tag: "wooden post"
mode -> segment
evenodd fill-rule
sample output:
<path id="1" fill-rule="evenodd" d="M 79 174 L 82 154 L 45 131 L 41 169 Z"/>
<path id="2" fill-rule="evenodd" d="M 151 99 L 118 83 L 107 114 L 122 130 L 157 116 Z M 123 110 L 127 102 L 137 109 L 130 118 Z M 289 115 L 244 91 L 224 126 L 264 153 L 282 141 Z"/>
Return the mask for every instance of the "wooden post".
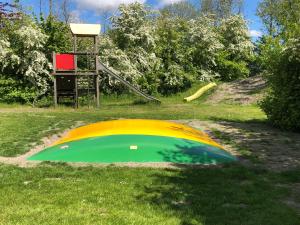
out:
<path id="1" fill-rule="evenodd" d="M 77 54 L 76 56 L 77 50 L 77 37 L 78 36 L 74 35 L 73 46 L 73 52 L 75 53 L 74 57 L 74 61 L 75 73 L 77 73 Z"/>
<path id="2" fill-rule="evenodd" d="M 98 41 L 97 37 L 99 36 L 94 36 L 94 47 L 95 59 L 96 81 L 96 104 L 98 109 L 100 106 L 100 85 L 99 76 L 98 72 L 99 73 L 98 56 Z"/>
<path id="3" fill-rule="evenodd" d="M 100 92 L 99 87 L 100 89 L 99 85 L 100 87 L 99 75 L 96 75 L 96 100 L 97 108 L 101 107 L 100 106 Z"/>
<path id="4" fill-rule="evenodd" d="M 75 77 L 75 108 L 78 108 L 79 105 L 78 100 L 78 78 L 76 74 Z"/>
<path id="5" fill-rule="evenodd" d="M 57 105 L 57 99 L 58 101 L 57 96 L 57 83 L 56 76 L 54 76 L 54 106 L 56 109 Z"/>
<path id="6" fill-rule="evenodd" d="M 75 34 L 74 37 L 73 50 L 75 54 L 74 56 L 75 76 L 75 108 L 78 108 L 79 103 L 78 102 L 78 84 L 77 69 L 77 54 L 76 56 L 77 50 L 77 37 Z"/>
<path id="7" fill-rule="evenodd" d="M 53 61 L 53 68 L 54 84 L 54 106 L 56 109 L 57 105 L 57 86 L 56 71 L 56 56 L 55 52 L 52 53 Z"/>

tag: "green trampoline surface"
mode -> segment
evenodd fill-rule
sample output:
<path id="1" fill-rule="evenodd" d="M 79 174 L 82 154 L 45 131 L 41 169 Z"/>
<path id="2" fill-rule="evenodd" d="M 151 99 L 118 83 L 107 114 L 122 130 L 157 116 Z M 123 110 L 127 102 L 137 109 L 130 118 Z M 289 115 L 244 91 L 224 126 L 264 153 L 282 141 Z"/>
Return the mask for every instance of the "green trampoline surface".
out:
<path id="1" fill-rule="evenodd" d="M 165 162 L 174 163 L 197 164 L 214 164 L 231 162 L 236 161 L 236 157 L 225 151 L 220 148 L 194 141 L 172 137 L 145 135 L 112 135 L 108 136 L 96 137 L 82 139 L 61 144 L 50 147 L 28 158 L 28 160 L 48 161 L 71 162 L 104 163 L 117 163 L 134 162 L 138 163 L 149 162 Z"/>

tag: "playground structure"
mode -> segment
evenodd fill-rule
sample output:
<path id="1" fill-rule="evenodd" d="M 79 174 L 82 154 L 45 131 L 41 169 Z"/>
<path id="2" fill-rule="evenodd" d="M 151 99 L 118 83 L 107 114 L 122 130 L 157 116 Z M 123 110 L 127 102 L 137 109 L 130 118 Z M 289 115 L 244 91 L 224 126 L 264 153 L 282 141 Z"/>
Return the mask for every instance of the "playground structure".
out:
<path id="1" fill-rule="evenodd" d="M 56 107 L 62 98 L 68 98 L 72 99 L 76 108 L 78 108 L 79 96 L 84 93 L 91 94 L 92 92 L 98 108 L 100 105 L 100 77 L 107 75 L 117 80 L 126 86 L 135 93 L 150 101 L 160 102 L 159 100 L 143 92 L 117 74 L 113 72 L 99 60 L 98 38 L 101 31 L 101 24 L 75 24 L 71 23 L 70 27 L 73 37 L 73 52 L 57 53 L 53 52 L 53 64 L 54 86 L 54 105 Z M 78 38 L 86 38 L 93 39 L 93 46 L 90 51 L 78 51 Z M 78 64 L 78 57 L 82 56 L 85 56 L 87 60 L 86 67 L 82 69 Z"/>
<path id="2" fill-rule="evenodd" d="M 216 164 L 236 161 L 236 158 L 228 152 L 221 146 L 210 138 L 207 134 L 186 125 L 166 121 L 133 119 L 134 120 L 117 120 L 101 122 L 92 124 L 74 129 L 51 146 L 31 157 L 28 160 L 69 162 L 106 163 L 170 163 L 193 164 Z"/>
<path id="3" fill-rule="evenodd" d="M 71 131 L 52 146 L 30 157 L 28 160 L 69 162 L 104 163 L 172 163 L 195 164 L 216 164 L 236 161 L 235 157 L 223 149 L 219 144 L 215 142 L 207 135 L 200 131 L 184 125 L 171 122 L 154 120 L 116 120 L 97 123 L 77 128 Z M 74 105 L 78 109 L 79 96 L 84 93 L 93 94 L 97 107 L 100 107 L 100 86 L 101 82 L 100 77 L 107 75 L 117 80 L 126 86 L 135 93 L 150 101 L 161 102 L 157 99 L 144 93 L 117 74 L 113 72 L 99 60 L 98 40 L 101 29 L 100 24 L 70 24 L 71 31 L 73 36 L 73 52 L 57 53 L 53 52 L 54 98 L 55 108 L 62 98 L 72 98 Z M 78 38 L 88 38 L 93 40 L 93 47 L 87 51 L 80 51 L 78 48 Z M 197 93 L 186 100 L 189 101 L 198 97 L 206 91 L 216 85 L 214 83 L 200 89 Z M 82 56 L 86 58 L 86 65 L 83 60 L 77 59 Z"/>

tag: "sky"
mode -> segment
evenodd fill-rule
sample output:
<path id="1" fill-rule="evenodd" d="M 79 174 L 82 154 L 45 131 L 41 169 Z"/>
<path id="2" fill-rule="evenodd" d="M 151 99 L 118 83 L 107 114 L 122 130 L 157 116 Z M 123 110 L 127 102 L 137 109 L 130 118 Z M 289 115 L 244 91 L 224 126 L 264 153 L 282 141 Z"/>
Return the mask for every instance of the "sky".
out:
<path id="1" fill-rule="evenodd" d="M 103 23 L 105 19 L 102 12 L 109 10 L 112 12 L 116 11 L 116 9 L 120 3 L 128 4 L 136 1 L 147 4 L 154 8 L 160 8 L 166 5 L 181 1 L 182 0 L 69 0 L 70 4 L 70 9 L 75 19 L 87 23 Z M 244 15 L 248 22 L 250 34 L 254 40 L 261 36 L 263 32 L 263 27 L 261 22 L 259 18 L 256 14 L 256 9 L 258 4 L 261 0 L 244 0 Z M 40 9 L 40 0 L 20 0 L 21 4 L 29 11 L 34 11 L 38 16 Z M 48 4 L 48 0 L 42 0 L 42 9 L 43 13 L 47 15 L 49 13 Z M 192 3 L 196 3 L 196 0 L 188 0 Z M 55 3 L 60 1 L 59 0 L 51 0 Z M 8 1 L 14 1 L 10 0 Z"/>

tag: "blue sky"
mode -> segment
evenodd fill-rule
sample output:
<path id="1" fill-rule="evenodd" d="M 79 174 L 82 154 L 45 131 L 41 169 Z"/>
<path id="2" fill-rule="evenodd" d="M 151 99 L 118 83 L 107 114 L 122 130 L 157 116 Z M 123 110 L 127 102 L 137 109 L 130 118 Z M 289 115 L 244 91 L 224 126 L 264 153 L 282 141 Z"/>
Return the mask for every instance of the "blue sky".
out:
<path id="1" fill-rule="evenodd" d="M 137 0 L 69 0 L 70 2 L 70 10 L 73 12 L 74 16 L 79 17 L 82 22 L 91 23 L 103 23 L 103 17 L 100 12 L 103 10 L 112 9 L 121 2 L 133 2 Z M 244 0 L 244 13 L 245 17 L 249 22 L 249 29 L 254 39 L 263 32 L 262 25 L 260 19 L 256 15 L 256 9 L 258 4 L 260 0 Z M 158 8 L 164 5 L 181 0 L 138 0 L 138 1 L 146 3 L 154 8 Z M 20 0 L 21 4 L 27 8 L 33 10 L 37 15 L 39 12 L 39 4 L 40 0 Z M 42 0 L 42 9 L 43 13 L 48 14 L 48 0 Z M 61 0 L 53 0 L 54 3 Z M 197 0 L 189 0 L 195 3 Z"/>

